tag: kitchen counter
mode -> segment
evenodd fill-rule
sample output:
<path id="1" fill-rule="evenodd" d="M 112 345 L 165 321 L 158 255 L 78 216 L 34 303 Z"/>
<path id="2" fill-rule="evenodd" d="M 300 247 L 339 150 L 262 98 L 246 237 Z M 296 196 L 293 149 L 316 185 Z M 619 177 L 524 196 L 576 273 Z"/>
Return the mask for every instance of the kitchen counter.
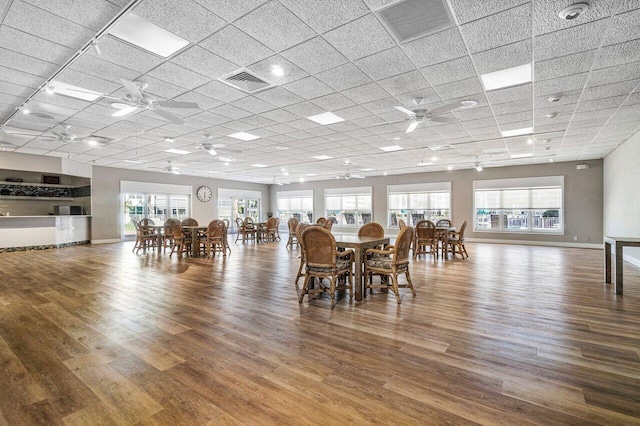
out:
<path id="1" fill-rule="evenodd" d="M 48 215 L 46 216 L 0 216 L 0 252 L 24 250 L 55 248 L 90 243 L 91 215 L 68 215 L 60 216 Z"/>

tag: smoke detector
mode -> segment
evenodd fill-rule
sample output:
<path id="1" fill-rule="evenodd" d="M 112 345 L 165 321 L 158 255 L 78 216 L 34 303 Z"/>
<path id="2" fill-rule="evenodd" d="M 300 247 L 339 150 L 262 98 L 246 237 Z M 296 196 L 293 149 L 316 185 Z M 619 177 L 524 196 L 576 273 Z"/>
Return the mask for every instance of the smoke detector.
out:
<path id="1" fill-rule="evenodd" d="M 561 96 L 559 95 L 551 95 L 548 99 L 549 102 L 558 102 L 561 98 Z"/>
<path id="2" fill-rule="evenodd" d="M 583 13 L 588 10 L 589 6 L 587 3 L 576 3 L 560 11 L 558 14 L 559 17 L 564 20 L 573 20 L 579 17 Z"/>
<path id="3" fill-rule="evenodd" d="M 558 116 L 558 113 L 556 112 L 551 112 L 545 115 L 547 116 L 545 117 L 550 118 L 554 118 Z"/>

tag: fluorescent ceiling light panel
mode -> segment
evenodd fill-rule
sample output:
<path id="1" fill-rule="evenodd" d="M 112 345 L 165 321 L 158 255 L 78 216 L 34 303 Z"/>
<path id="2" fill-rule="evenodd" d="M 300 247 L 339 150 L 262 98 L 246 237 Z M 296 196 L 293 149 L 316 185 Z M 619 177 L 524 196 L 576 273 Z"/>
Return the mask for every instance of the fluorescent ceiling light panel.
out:
<path id="1" fill-rule="evenodd" d="M 318 160 L 325 160 L 332 159 L 333 157 L 326 155 L 320 155 L 316 156 L 311 157 Z"/>
<path id="2" fill-rule="evenodd" d="M 389 145 L 391 146 L 380 147 L 379 149 L 386 152 L 390 152 L 402 150 L 404 149 L 401 146 L 397 145 Z"/>
<path id="3" fill-rule="evenodd" d="M 421 162 L 416 164 L 419 166 L 430 166 L 434 164 L 433 162 Z"/>
<path id="4" fill-rule="evenodd" d="M 257 136 L 244 132 L 240 132 L 229 135 L 228 136 L 233 138 L 245 141 L 250 141 L 255 140 L 260 138 L 261 137 Z"/>
<path id="5" fill-rule="evenodd" d="M 530 127 L 528 128 L 515 129 L 513 130 L 501 131 L 501 133 L 503 137 L 510 137 L 529 134 L 533 133 L 533 129 L 534 128 Z"/>
<path id="6" fill-rule="evenodd" d="M 190 151 L 175 149 L 168 149 L 170 150 L 166 150 L 165 152 L 182 155 L 190 154 L 191 153 Z"/>
<path id="7" fill-rule="evenodd" d="M 328 125 L 336 123 L 345 121 L 344 119 L 330 112 L 326 112 L 324 113 L 308 117 L 306 118 L 308 119 L 322 125 Z"/>
<path id="8" fill-rule="evenodd" d="M 484 87 L 486 91 L 489 91 L 518 85 L 530 82 L 532 81 L 532 72 L 531 63 L 527 64 L 490 73 L 480 75 Z"/>
<path id="9" fill-rule="evenodd" d="M 144 161 L 138 160 L 124 160 L 125 163 L 137 164 L 141 164 L 145 162 Z"/>
<path id="10" fill-rule="evenodd" d="M 525 153 L 521 154 L 513 154 L 512 153 L 511 158 L 515 159 L 518 158 L 524 158 L 531 157 L 534 155 L 531 153 Z"/>
<path id="11" fill-rule="evenodd" d="M 98 92 L 93 91 L 61 82 L 59 81 L 53 81 L 48 85 L 53 88 L 54 93 L 74 98 L 92 102 L 99 98 L 103 96 L 103 94 Z"/>
<path id="12" fill-rule="evenodd" d="M 118 117 L 127 115 L 137 110 L 137 107 L 133 106 L 130 106 L 120 109 L 111 115 L 113 117 Z"/>
<path id="13" fill-rule="evenodd" d="M 259 163 L 257 164 L 253 164 L 250 166 L 254 167 L 261 168 L 269 167 L 270 166 L 263 164 L 259 164 Z"/>
<path id="14" fill-rule="evenodd" d="M 131 13 L 126 16 L 113 28 L 108 33 L 124 41 L 163 57 L 166 58 L 188 45 L 188 41 L 154 24 Z"/>
<path id="15" fill-rule="evenodd" d="M 370 168 L 363 168 L 359 170 L 365 172 L 371 171 L 373 171 L 376 169 Z"/>

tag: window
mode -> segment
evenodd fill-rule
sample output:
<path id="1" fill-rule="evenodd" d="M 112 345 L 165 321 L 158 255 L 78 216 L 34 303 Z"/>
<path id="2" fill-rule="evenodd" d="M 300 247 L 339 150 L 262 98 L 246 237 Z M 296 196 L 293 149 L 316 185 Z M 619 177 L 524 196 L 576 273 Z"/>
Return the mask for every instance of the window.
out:
<path id="1" fill-rule="evenodd" d="M 290 218 L 295 218 L 304 223 L 314 223 L 313 210 L 313 190 L 302 190 L 300 191 L 280 191 L 276 192 L 277 216 L 280 220 L 280 224 L 285 226 Z"/>
<path id="2" fill-rule="evenodd" d="M 440 219 L 451 217 L 451 182 L 437 182 L 435 183 L 409 184 L 403 185 L 390 185 L 387 187 L 388 195 L 388 228 L 397 228 L 399 220 L 403 219 L 408 226 L 415 226 L 420 220 L 427 219 L 435 222 Z"/>
<path id="3" fill-rule="evenodd" d="M 474 225 L 475 231 L 506 232 L 553 233 L 563 234 L 563 217 L 562 212 L 564 180 L 564 176 L 550 177 L 474 181 L 475 212 Z"/>
<path id="4" fill-rule="evenodd" d="M 335 225 L 340 226 L 359 227 L 372 221 L 372 191 L 371 187 L 356 187 L 354 188 L 341 188 L 325 189 L 325 217 L 334 221 Z"/>

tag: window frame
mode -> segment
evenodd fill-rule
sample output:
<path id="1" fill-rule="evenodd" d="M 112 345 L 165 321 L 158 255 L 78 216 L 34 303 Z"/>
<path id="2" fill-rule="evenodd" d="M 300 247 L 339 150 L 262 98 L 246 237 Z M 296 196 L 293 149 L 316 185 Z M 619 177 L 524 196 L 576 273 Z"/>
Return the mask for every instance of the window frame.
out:
<path id="1" fill-rule="evenodd" d="M 281 227 L 286 227 L 289 219 L 293 217 L 297 218 L 302 223 L 314 223 L 316 219 L 314 212 L 314 194 L 313 190 L 299 190 L 297 191 L 277 191 L 275 204 L 276 210 L 275 214 L 279 219 Z M 301 209 L 293 209 L 291 208 L 283 210 L 280 209 L 280 200 L 289 200 L 289 204 L 292 199 L 300 200 Z M 302 208 L 306 199 L 308 203 L 309 198 L 311 202 L 311 210 Z M 309 213 L 311 214 L 311 218 L 309 218 Z M 300 217 L 296 217 L 297 213 Z"/>
<path id="2" fill-rule="evenodd" d="M 426 182 L 424 183 L 397 185 L 387 185 L 387 228 L 398 228 L 398 219 L 403 219 L 408 226 L 415 226 L 415 222 L 414 215 L 420 215 L 418 221 L 424 219 L 435 221 L 442 219 L 452 219 L 452 207 L 451 182 Z M 445 192 L 448 196 L 448 208 L 436 207 L 431 207 L 431 194 L 444 194 Z M 419 207 L 413 208 L 411 205 L 411 195 L 422 194 L 427 195 L 427 205 L 425 208 Z M 407 208 L 402 209 L 392 208 L 391 197 L 398 195 L 407 195 Z M 439 214 L 437 213 L 444 210 L 449 214 Z M 397 211 L 402 211 L 403 209 L 405 212 L 398 215 Z M 394 224 L 394 214 L 396 219 Z"/>
<path id="3" fill-rule="evenodd" d="M 365 187 L 329 188 L 324 189 L 324 214 L 327 219 L 333 216 L 336 220 L 334 226 L 349 228 L 357 228 L 365 224 L 373 221 L 373 189 L 370 185 Z M 340 205 L 338 209 L 328 209 L 328 204 L 327 199 L 330 197 L 339 197 L 340 201 Z M 346 199 L 346 197 L 355 197 L 355 206 L 352 208 L 344 208 L 344 201 L 351 201 Z M 368 201 L 363 200 L 368 197 Z M 366 204 L 361 207 L 361 203 Z"/>

